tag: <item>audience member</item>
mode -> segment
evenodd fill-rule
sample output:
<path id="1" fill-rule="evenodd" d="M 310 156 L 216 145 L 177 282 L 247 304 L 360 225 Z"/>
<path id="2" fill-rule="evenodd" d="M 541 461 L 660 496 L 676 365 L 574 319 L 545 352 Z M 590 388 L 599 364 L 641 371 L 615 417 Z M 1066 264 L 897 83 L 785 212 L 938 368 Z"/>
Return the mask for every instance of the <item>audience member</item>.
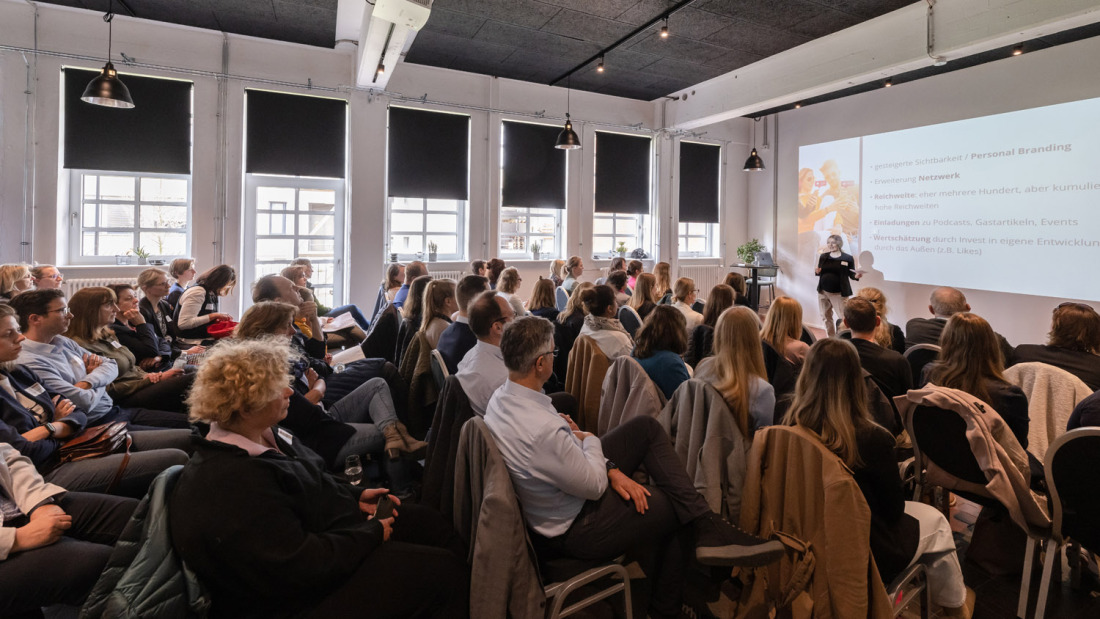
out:
<path id="1" fill-rule="evenodd" d="M 496 289 L 500 295 L 512 305 L 514 311 L 517 316 L 522 316 L 526 314 L 523 300 L 517 294 L 521 284 L 522 280 L 517 269 L 513 267 L 508 267 L 502 271 Z"/>
<path id="2" fill-rule="evenodd" d="M 536 550 L 544 560 L 560 555 L 585 560 L 610 560 L 626 552 L 654 549 L 655 553 L 644 569 L 653 583 L 648 615 L 655 617 L 680 617 L 686 559 L 683 552 L 688 543 L 695 545 L 697 558 L 706 565 L 763 565 L 782 557 L 784 548 L 778 542 L 761 540 L 737 530 L 711 511 L 686 472 L 669 439 L 657 420 L 649 417 L 633 418 L 600 438 L 579 430 L 568 416 L 559 415 L 540 389 L 552 373 L 553 329 L 549 321 L 536 317 L 523 317 L 510 324 L 504 331 L 500 349 L 510 376 L 491 398 L 484 418 L 509 471 Z M 645 487 L 633 481 L 630 476 L 643 464 L 653 485 Z"/>
<path id="3" fill-rule="evenodd" d="M 486 261 L 482 260 L 475 260 L 471 262 L 471 274 L 477 275 L 488 278 L 488 270 L 486 266 Z"/>
<path id="4" fill-rule="evenodd" d="M 12 307 L 18 315 L 19 326 L 26 338 L 16 362 L 37 375 L 43 387 L 50 393 L 69 400 L 86 413 L 89 425 L 100 425 L 114 421 L 126 421 L 143 426 L 185 428 L 190 427 L 178 413 L 132 408 L 118 408 L 106 389 L 118 376 L 118 368 L 114 360 L 101 357 L 84 349 L 63 334 L 67 331 L 73 318 L 63 292 L 56 289 L 28 292 L 13 299 Z"/>
<path id="5" fill-rule="evenodd" d="M 711 354 L 714 332 L 719 316 L 728 308 L 734 306 L 735 293 L 733 288 L 724 284 L 719 284 L 713 287 L 704 305 L 701 323 L 691 331 L 685 361 L 694 368 L 704 358 Z"/>
<path id="6" fill-rule="evenodd" d="M 947 322 L 954 314 L 962 312 L 970 312 L 971 308 L 962 292 L 954 288 L 948 287 L 940 287 L 933 290 L 930 297 L 929 312 L 933 314 L 933 318 L 929 319 L 921 318 L 914 318 L 908 321 L 905 330 L 906 348 L 922 343 L 939 345 L 941 335 Z M 1005 368 L 1012 365 L 1014 361 L 1014 349 L 1002 335 L 995 333 Z"/>
<path id="7" fill-rule="evenodd" d="M 34 279 L 30 269 L 27 265 L 21 264 L 5 264 L 0 266 L 0 302 L 10 302 L 12 298 L 19 294 L 34 288 Z"/>
<path id="8" fill-rule="evenodd" d="M 412 281 L 406 301 L 401 309 L 402 321 L 399 333 L 398 350 L 397 357 L 399 361 L 408 345 L 412 340 L 414 334 L 419 331 L 422 324 L 423 314 L 424 292 L 432 278 L 428 275 L 422 275 Z"/>
<path id="9" fill-rule="evenodd" d="M 628 287 L 633 291 L 636 287 L 636 283 L 637 277 L 644 271 L 644 265 L 641 260 L 631 260 L 627 265 L 625 269 L 628 276 Z"/>
<path id="10" fill-rule="evenodd" d="M 173 353 L 170 343 L 157 336 L 152 324 L 147 321 L 139 308 L 139 301 L 133 285 L 127 284 L 112 284 L 107 287 L 115 294 L 117 309 L 116 320 L 109 325 L 121 345 L 128 349 L 135 357 L 140 368 L 148 372 L 166 371 L 172 367 Z"/>
<path id="11" fill-rule="evenodd" d="M 292 391 L 287 385 L 289 346 L 270 339 L 219 343 L 201 367 L 189 403 L 193 419 L 211 424 L 206 439 L 196 439 L 195 455 L 182 472 L 168 506 L 173 548 L 210 590 L 213 616 L 229 617 L 348 616 L 366 613 L 379 616 L 465 616 L 468 586 L 463 558 L 441 547 L 458 549 L 449 526 L 439 515 L 414 505 L 401 505 L 393 518 L 373 519 L 378 502 L 389 490 L 361 489 L 325 472 L 324 462 L 309 447 L 271 428 L 286 416 Z M 410 544 L 427 542 L 441 548 Z"/>
<path id="12" fill-rule="evenodd" d="M 314 272 L 312 261 L 307 258 L 297 258 L 291 263 L 291 267 L 300 266 L 304 271 L 304 282 L 298 281 L 293 277 L 287 277 L 295 284 L 308 289 L 313 301 L 317 304 L 318 315 L 331 319 L 349 313 L 356 324 L 364 333 L 369 330 L 369 321 L 357 305 L 349 304 L 329 309 L 318 300 L 311 281 Z M 284 272 L 284 277 L 288 276 Z M 361 338 L 364 334 L 359 334 Z"/>
<path id="13" fill-rule="evenodd" d="M 1073 411 L 1068 421 L 1066 431 L 1073 430 L 1081 427 L 1100 426 L 1100 390 L 1080 401 Z"/>
<path id="14" fill-rule="evenodd" d="M 174 260 L 170 263 L 169 270 L 169 275 L 175 280 L 169 290 L 165 299 L 174 313 L 180 297 L 186 290 L 191 281 L 196 277 L 195 260 L 191 258 L 179 258 Z"/>
<path id="15" fill-rule="evenodd" d="M 634 357 L 661 391 L 666 399 L 670 399 L 673 393 L 682 383 L 690 378 L 690 373 L 682 357 L 687 347 L 687 341 L 683 316 L 680 312 L 669 306 L 660 306 L 653 311 L 636 334 L 636 345 L 633 352 Z"/>
<path id="16" fill-rule="evenodd" d="M 608 273 L 619 270 L 625 271 L 625 259 L 621 256 L 616 256 L 612 258 L 612 259 L 608 269 Z"/>
<path id="17" fill-rule="evenodd" d="M 640 273 L 635 283 L 634 293 L 630 298 L 628 305 L 634 309 L 638 314 L 643 322 L 656 306 L 658 300 L 656 278 L 652 273 Z"/>
<path id="18" fill-rule="evenodd" d="M 315 302 L 304 300 L 300 293 L 301 289 L 288 279 L 280 275 L 269 274 L 257 279 L 252 286 L 252 299 L 255 304 L 264 301 L 278 301 L 298 308 L 294 320 L 295 333 L 292 338 L 292 343 L 299 355 L 312 360 L 315 369 L 327 376 L 331 371 L 326 362 L 327 354 L 324 334 L 321 330 Z"/>
<path id="19" fill-rule="evenodd" d="M 63 275 L 57 267 L 53 265 L 39 265 L 31 268 L 31 272 L 34 280 L 34 287 L 37 289 L 44 289 L 59 288 L 64 280 Z"/>
<path id="20" fill-rule="evenodd" d="M 734 304 L 741 306 L 749 306 L 748 292 L 746 279 L 741 273 L 735 272 L 729 272 L 726 276 L 724 281 L 725 285 L 729 286 L 734 290 L 735 294 Z"/>
<path id="21" fill-rule="evenodd" d="M 616 317 L 617 313 L 617 306 L 612 288 L 604 284 L 583 292 L 581 298 L 585 310 L 584 325 L 577 334 L 591 337 L 607 357 L 612 360 L 622 355 L 630 355 L 634 346 L 632 338 Z"/>
<path id="22" fill-rule="evenodd" d="M 660 304 L 671 304 L 672 298 L 670 267 L 669 263 L 665 262 L 658 262 L 655 266 L 653 272 L 656 279 L 655 296 Z"/>
<path id="23" fill-rule="evenodd" d="M 561 286 L 568 293 L 572 295 L 575 287 L 578 285 L 578 279 L 583 273 L 584 267 L 582 258 L 574 255 L 570 257 L 564 266 L 563 272 L 564 276 L 563 282 Z"/>
<path id="24" fill-rule="evenodd" d="M 62 487 L 44 481 L 32 464 L 9 445 L 0 443 L 0 540 L 0 617 L 41 617 L 41 607 L 59 604 L 80 606 L 106 567 L 114 545 L 139 502 L 133 499 L 68 491 Z"/>
<path id="25" fill-rule="evenodd" d="M 781 296 L 776 298 L 769 308 L 763 326 L 761 334 L 762 340 L 793 364 L 800 366 L 809 349 L 809 345 L 800 340 L 802 332 L 802 307 L 798 301 L 790 297 Z"/>
<path id="26" fill-rule="evenodd" d="M 743 436 L 750 439 L 754 430 L 774 424 L 776 398 L 773 386 L 768 383 L 760 339 L 759 319 L 755 312 L 745 306 L 735 306 L 724 311 L 717 320 L 714 336 L 714 355 L 703 360 L 697 368 L 695 377 L 713 384 L 728 405 Z"/>
<path id="27" fill-rule="evenodd" d="M 808 354 L 797 384 L 795 396 L 788 417 L 791 423 L 812 432 L 851 469 L 871 511 L 870 548 L 883 581 L 890 582 L 907 567 L 918 561 L 926 564 L 928 585 L 934 603 L 943 607 L 948 617 L 970 617 L 973 607 L 973 592 L 965 587 L 951 528 L 942 513 L 929 505 L 904 500 L 904 491 L 898 471 L 894 436 L 873 422 L 866 406 L 865 388 L 858 356 L 853 346 L 842 339 L 828 338 L 817 341 Z"/>
<path id="28" fill-rule="evenodd" d="M 1025 344 L 1015 348 L 1015 362 L 1040 362 L 1055 366 L 1074 374 L 1094 390 L 1100 389 L 1100 316 L 1091 306 L 1081 303 L 1067 302 L 1061 304 L 1054 310 L 1047 345 Z"/>
<path id="29" fill-rule="evenodd" d="M 505 261 L 499 258 L 492 258 L 486 263 L 487 274 L 491 289 L 496 290 L 500 276 L 506 267 Z"/>
<path id="30" fill-rule="evenodd" d="M 404 283 L 406 275 L 405 265 L 395 262 L 389 264 L 386 270 L 386 274 L 381 286 L 385 296 L 386 301 L 392 303 L 397 293 Z"/>
<path id="31" fill-rule="evenodd" d="M 685 316 L 687 335 L 689 335 L 698 325 L 702 323 L 703 315 L 693 309 L 693 305 L 696 300 L 698 290 L 693 279 L 685 277 L 681 277 L 676 281 L 672 305 Z"/>
<path id="32" fill-rule="evenodd" d="M 213 322 L 233 320 L 230 314 L 219 312 L 219 298 L 231 293 L 237 282 L 235 270 L 230 266 L 224 264 L 212 268 L 197 277 L 195 285 L 187 289 L 179 298 L 174 311 L 174 320 L 177 326 L 178 336 L 183 342 L 190 344 L 200 344 L 209 339 L 208 328 Z"/>
<path id="33" fill-rule="evenodd" d="M 423 262 L 417 261 L 411 261 L 405 268 L 405 277 L 404 282 L 398 290 L 391 303 L 398 309 L 402 309 L 410 292 L 411 284 L 418 278 L 429 274 L 427 267 Z"/>
<path id="34" fill-rule="evenodd" d="M 200 354 L 206 349 L 201 346 L 180 345 L 176 339 L 171 307 L 164 299 L 169 289 L 167 273 L 160 269 L 150 268 L 142 272 L 136 280 L 144 296 L 138 303 L 139 310 L 147 323 L 151 325 L 158 340 L 158 350 L 164 355 L 167 345 L 169 356 L 173 359 L 177 358 L 181 353 Z"/>
<path id="35" fill-rule="evenodd" d="M 913 373 L 910 365 L 903 355 L 890 348 L 884 347 L 875 340 L 882 322 L 872 302 L 860 296 L 849 298 L 844 310 L 844 323 L 851 331 L 851 341 L 857 352 L 861 367 L 869 372 L 886 397 L 890 400 L 897 396 L 905 395 L 913 386 Z"/>
<path id="36" fill-rule="evenodd" d="M 838 318 L 843 316 L 845 302 L 852 294 L 850 280 L 859 280 L 862 273 L 856 270 L 854 258 L 841 250 L 844 241 L 840 235 L 834 234 L 828 237 L 827 242 L 828 251 L 818 255 L 815 273 L 818 277 L 817 291 L 821 318 L 824 323 L 827 335 L 832 338 L 836 332 L 833 315 L 835 311 Z"/>
<path id="37" fill-rule="evenodd" d="M 492 290 L 481 294 L 472 302 L 469 310 L 470 316 L 470 328 L 477 338 L 477 343 L 466 354 L 458 365 L 456 375 L 475 413 L 483 417 L 489 401 L 493 394 L 507 378 L 507 372 L 499 346 L 504 328 L 515 318 L 511 305 Z"/>
<path id="38" fill-rule="evenodd" d="M 458 306 L 455 296 L 455 281 L 448 279 L 434 279 L 427 283 L 423 295 L 423 305 L 421 326 L 419 330 L 424 334 L 430 347 L 435 349 L 444 330 L 452 324 L 451 315 L 458 311 Z"/>
<path id="39" fill-rule="evenodd" d="M 888 322 L 887 317 L 888 312 L 884 293 L 876 287 L 862 287 L 855 296 L 868 300 L 873 305 L 880 322 L 874 332 L 873 341 L 883 348 L 891 349 L 902 355 L 905 351 L 905 336 L 901 328 Z"/>
<path id="40" fill-rule="evenodd" d="M 147 372 L 138 365 L 135 354 L 120 343 L 111 327 L 119 313 L 115 294 L 109 287 L 85 287 L 77 291 L 68 302 L 72 316 L 66 335 L 86 350 L 107 359 L 114 360 L 118 375 L 106 388 L 108 395 L 121 406 L 155 409 L 180 413 L 185 413 L 184 399 L 194 377 L 187 375 L 181 369 L 173 368 L 165 371 Z"/>
<path id="41" fill-rule="evenodd" d="M 553 281 L 540 277 L 535 286 L 527 305 L 529 313 L 552 321 L 555 321 L 559 313 L 556 306 L 555 291 L 556 286 Z"/>
<path id="42" fill-rule="evenodd" d="M 555 288 L 562 285 L 564 281 L 562 274 L 565 265 L 565 261 L 560 259 L 554 259 L 550 265 L 549 279 L 553 282 Z"/>
<path id="43" fill-rule="evenodd" d="M 610 271 L 605 283 L 612 288 L 615 294 L 616 307 L 618 308 L 627 304 L 631 298 L 631 294 L 629 294 L 627 285 L 628 277 L 625 271 L 621 270 Z"/>
<path id="44" fill-rule="evenodd" d="M 477 337 L 470 328 L 468 311 L 470 303 L 481 293 L 488 290 L 488 279 L 478 275 L 469 275 L 462 278 L 456 286 L 456 299 L 458 307 L 458 313 L 451 325 L 447 326 L 440 336 L 436 348 L 440 353 L 451 375 L 457 372 L 459 363 L 469 350 L 473 348 L 477 341 Z"/>

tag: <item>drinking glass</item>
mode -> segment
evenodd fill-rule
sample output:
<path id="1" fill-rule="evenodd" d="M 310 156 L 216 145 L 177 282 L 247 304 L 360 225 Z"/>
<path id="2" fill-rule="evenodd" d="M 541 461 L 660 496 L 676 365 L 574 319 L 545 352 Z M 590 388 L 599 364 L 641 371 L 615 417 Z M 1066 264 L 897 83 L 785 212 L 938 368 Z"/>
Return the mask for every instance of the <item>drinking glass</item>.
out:
<path id="1" fill-rule="evenodd" d="M 346 458 L 344 472 L 346 480 L 351 484 L 358 485 L 362 482 L 363 475 L 363 471 L 359 455 L 351 455 Z"/>

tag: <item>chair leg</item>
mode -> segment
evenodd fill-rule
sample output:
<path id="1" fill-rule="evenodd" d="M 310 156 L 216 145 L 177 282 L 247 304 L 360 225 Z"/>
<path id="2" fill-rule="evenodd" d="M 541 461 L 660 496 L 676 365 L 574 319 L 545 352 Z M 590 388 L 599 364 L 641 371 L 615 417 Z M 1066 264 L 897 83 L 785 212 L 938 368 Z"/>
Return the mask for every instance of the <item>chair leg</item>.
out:
<path id="1" fill-rule="evenodd" d="M 1024 563 L 1022 573 L 1022 581 L 1020 590 L 1017 614 L 1017 619 L 1025 619 L 1027 611 L 1031 574 L 1034 561 L 1035 547 L 1039 544 L 1037 540 L 1029 536 L 1026 542 L 1026 549 Z"/>
<path id="2" fill-rule="evenodd" d="M 1061 548 L 1054 539 L 1049 539 L 1046 545 L 1046 554 L 1039 589 L 1036 609 L 1034 619 L 1043 619 L 1044 615 L 1050 586 L 1051 574 L 1054 563 L 1059 560 L 1060 552 Z"/>
<path id="3" fill-rule="evenodd" d="M 924 576 L 923 589 L 921 593 L 921 619 L 929 619 L 931 615 L 931 609 L 932 605 L 931 592 L 928 580 L 927 571 Z"/>

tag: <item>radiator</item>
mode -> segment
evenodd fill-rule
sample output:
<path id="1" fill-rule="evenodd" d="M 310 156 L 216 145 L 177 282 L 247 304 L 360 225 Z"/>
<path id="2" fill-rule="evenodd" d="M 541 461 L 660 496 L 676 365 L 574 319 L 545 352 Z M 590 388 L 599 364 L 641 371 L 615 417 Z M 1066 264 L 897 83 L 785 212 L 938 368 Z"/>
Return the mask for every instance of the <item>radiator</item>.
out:
<path id="1" fill-rule="evenodd" d="M 697 296 L 701 299 L 706 297 L 714 286 L 724 282 L 725 277 L 728 272 L 728 267 L 713 265 L 711 266 L 680 266 L 679 271 L 679 277 L 687 277 L 693 279 L 699 291 Z"/>
<path id="2" fill-rule="evenodd" d="M 433 279 L 450 279 L 456 282 L 460 280 L 464 275 L 464 271 L 456 270 L 439 270 L 441 271 L 431 270 L 429 266 L 429 273 Z"/>
<path id="3" fill-rule="evenodd" d="M 67 279 L 63 281 L 61 288 L 65 293 L 66 297 L 71 297 L 76 291 L 86 287 L 107 286 L 115 284 L 130 284 L 136 286 L 136 278 L 81 278 L 77 279 Z"/>

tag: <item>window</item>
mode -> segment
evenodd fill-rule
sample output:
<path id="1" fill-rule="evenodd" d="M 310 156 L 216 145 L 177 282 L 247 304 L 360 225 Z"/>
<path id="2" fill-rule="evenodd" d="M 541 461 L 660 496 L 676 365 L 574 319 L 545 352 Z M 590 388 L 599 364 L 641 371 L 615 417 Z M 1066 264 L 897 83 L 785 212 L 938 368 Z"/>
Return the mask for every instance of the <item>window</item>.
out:
<path id="1" fill-rule="evenodd" d="M 679 227 L 678 253 L 680 257 L 709 257 L 714 256 L 716 244 L 715 239 L 718 225 L 710 223 L 694 223 L 680 222 Z"/>
<path id="2" fill-rule="evenodd" d="M 624 244 L 628 254 L 637 248 L 647 248 L 649 240 L 649 215 L 608 213 L 595 212 L 593 222 L 593 241 L 592 250 L 595 255 L 602 256 L 617 253 L 620 243 Z"/>
<path id="3" fill-rule="evenodd" d="M 115 256 L 134 255 L 141 251 L 154 258 L 164 259 L 190 255 L 190 226 L 191 182 L 190 175 L 149 174 L 71 170 L 70 182 L 71 200 L 70 221 L 76 230 L 70 236 L 70 261 L 74 263 L 100 264 L 115 263 Z"/>
<path id="4" fill-rule="evenodd" d="M 311 280 L 317 300 L 324 305 L 331 307 L 343 304 L 344 208 L 344 179 L 332 179 L 289 177 L 249 174 L 247 178 L 248 204 L 246 228 L 255 234 L 245 234 L 246 255 L 253 258 L 245 281 L 252 281 L 264 275 L 278 273 L 296 258 L 310 258 L 314 272 Z"/>
<path id="5" fill-rule="evenodd" d="M 436 260 L 464 260 L 463 249 L 465 245 L 465 200 L 391 197 L 389 227 L 390 232 L 389 253 L 396 253 L 399 261 L 420 260 L 427 258 L 430 249 L 429 244 L 434 243 L 436 247 Z"/>
<path id="6" fill-rule="evenodd" d="M 561 256 L 560 240 L 561 236 L 563 210 L 552 208 L 537 208 L 503 207 L 501 211 L 499 256 L 504 257 L 523 258 L 532 256 L 532 243 L 539 243 L 539 259 L 548 258 L 553 259 Z"/>

